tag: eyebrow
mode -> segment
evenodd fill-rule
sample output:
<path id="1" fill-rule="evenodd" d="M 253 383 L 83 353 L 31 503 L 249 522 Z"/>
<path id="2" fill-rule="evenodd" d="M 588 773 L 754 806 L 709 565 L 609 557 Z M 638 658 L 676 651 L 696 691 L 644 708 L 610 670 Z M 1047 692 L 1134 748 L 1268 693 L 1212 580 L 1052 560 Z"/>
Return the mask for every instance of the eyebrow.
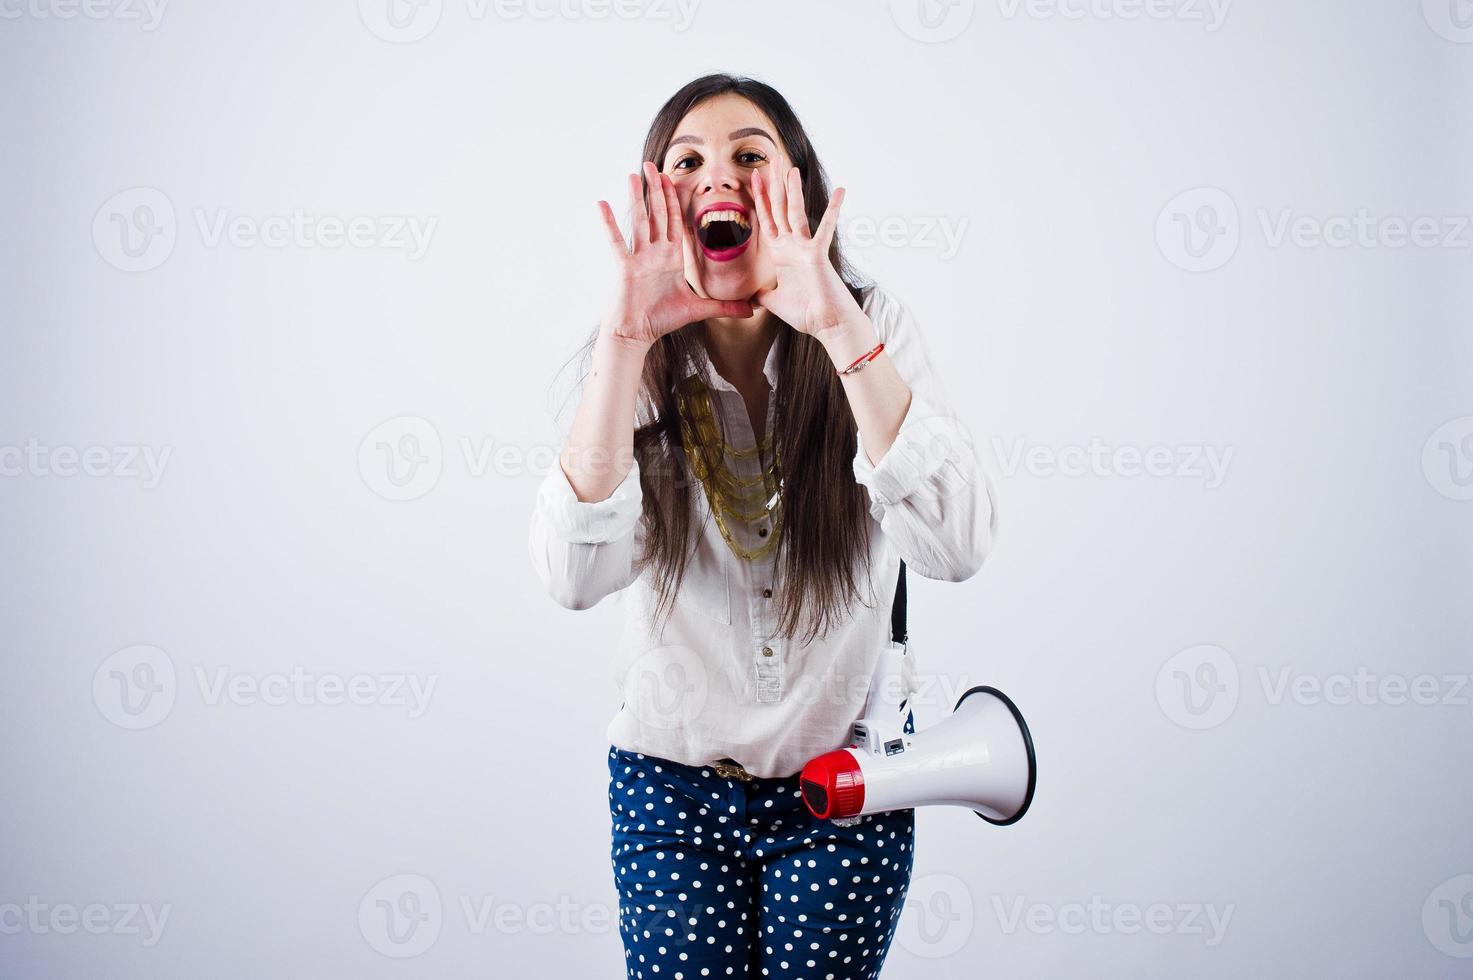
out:
<path id="1" fill-rule="evenodd" d="M 751 135 L 761 136 L 767 139 L 776 147 L 776 141 L 764 130 L 759 127 L 747 127 L 735 131 L 729 134 L 728 139 L 734 141 Z M 688 143 L 700 145 L 704 145 L 704 141 L 698 137 L 690 135 L 681 135 L 671 140 L 670 146 L 683 143 Z"/>

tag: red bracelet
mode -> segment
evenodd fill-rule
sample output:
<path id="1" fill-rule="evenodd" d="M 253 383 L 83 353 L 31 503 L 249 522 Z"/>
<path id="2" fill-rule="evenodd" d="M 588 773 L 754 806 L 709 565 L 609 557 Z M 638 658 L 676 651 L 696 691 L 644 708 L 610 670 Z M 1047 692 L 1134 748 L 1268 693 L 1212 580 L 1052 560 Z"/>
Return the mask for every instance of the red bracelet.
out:
<path id="1" fill-rule="evenodd" d="M 884 350 L 885 344 L 882 341 L 871 350 L 857 359 L 847 367 L 837 372 L 841 376 L 850 374 L 860 370 L 879 355 Z"/>

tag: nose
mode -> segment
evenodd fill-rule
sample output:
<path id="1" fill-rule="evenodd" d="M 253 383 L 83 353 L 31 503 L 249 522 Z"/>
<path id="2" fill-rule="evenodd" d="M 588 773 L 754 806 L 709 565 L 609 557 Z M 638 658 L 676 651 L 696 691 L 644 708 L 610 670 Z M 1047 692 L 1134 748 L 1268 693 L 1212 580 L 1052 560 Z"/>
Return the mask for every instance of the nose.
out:
<path id="1" fill-rule="evenodd" d="M 700 187 L 700 192 L 703 196 L 712 193 L 720 191 L 740 193 L 743 185 L 734 167 L 728 162 L 718 162 L 709 166 L 703 175 Z"/>

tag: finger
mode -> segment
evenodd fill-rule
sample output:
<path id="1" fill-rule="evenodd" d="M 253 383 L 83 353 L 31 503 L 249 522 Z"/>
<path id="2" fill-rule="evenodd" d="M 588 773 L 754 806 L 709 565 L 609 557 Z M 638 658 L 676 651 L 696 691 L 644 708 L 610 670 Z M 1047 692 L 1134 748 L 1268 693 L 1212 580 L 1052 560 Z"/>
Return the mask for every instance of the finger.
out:
<path id="1" fill-rule="evenodd" d="M 664 241 L 667 234 L 667 199 L 664 191 L 660 173 L 652 162 L 646 161 L 643 166 L 651 212 L 650 242 Z"/>
<path id="2" fill-rule="evenodd" d="M 649 241 L 649 216 L 644 201 L 641 180 L 638 174 L 628 174 L 630 195 L 632 223 L 630 239 L 632 251 L 638 251 L 641 244 Z"/>
<path id="3" fill-rule="evenodd" d="M 773 217 L 775 226 L 779 235 L 791 233 L 791 229 L 787 222 L 786 181 L 784 176 L 780 175 L 775 179 L 771 181 L 769 191 Z"/>
<path id="4" fill-rule="evenodd" d="M 772 215 L 770 202 L 768 196 L 769 187 L 768 182 L 760 170 L 754 170 L 752 178 L 752 191 L 758 214 L 759 223 L 764 234 L 769 237 L 775 236 L 777 232 L 777 227 Z"/>
<path id="5" fill-rule="evenodd" d="M 828 205 L 813 238 L 819 242 L 823 250 L 827 250 L 835 233 L 839 213 L 845 194 L 845 189 L 841 187 L 835 189 L 830 198 Z"/>
<path id="6" fill-rule="evenodd" d="M 628 250 L 627 245 L 613 212 L 607 201 L 599 200 L 598 204 L 610 245 L 619 259 L 627 258 Z"/>
<path id="7" fill-rule="evenodd" d="M 675 243 L 683 242 L 685 234 L 685 220 L 678 194 L 669 175 L 662 173 L 660 177 L 662 186 L 667 203 L 667 208 L 669 216 L 669 223 L 667 231 L 667 241 Z"/>
<path id="8" fill-rule="evenodd" d="M 811 238 L 809 223 L 806 214 L 800 174 L 797 168 L 793 166 L 786 176 L 787 220 L 792 231 L 801 238 Z"/>

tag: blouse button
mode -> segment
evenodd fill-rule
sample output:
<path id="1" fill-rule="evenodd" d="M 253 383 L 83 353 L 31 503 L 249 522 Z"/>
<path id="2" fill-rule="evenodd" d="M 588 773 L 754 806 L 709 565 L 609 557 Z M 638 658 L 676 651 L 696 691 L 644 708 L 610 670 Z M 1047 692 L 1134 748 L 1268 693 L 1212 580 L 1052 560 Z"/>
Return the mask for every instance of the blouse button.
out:
<path id="1" fill-rule="evenodd" d="M 771 647 L 764 647 L 762 650 L 762 655 L 765 657 L 770 657 L 774 656 L 774 652 Z"/>

